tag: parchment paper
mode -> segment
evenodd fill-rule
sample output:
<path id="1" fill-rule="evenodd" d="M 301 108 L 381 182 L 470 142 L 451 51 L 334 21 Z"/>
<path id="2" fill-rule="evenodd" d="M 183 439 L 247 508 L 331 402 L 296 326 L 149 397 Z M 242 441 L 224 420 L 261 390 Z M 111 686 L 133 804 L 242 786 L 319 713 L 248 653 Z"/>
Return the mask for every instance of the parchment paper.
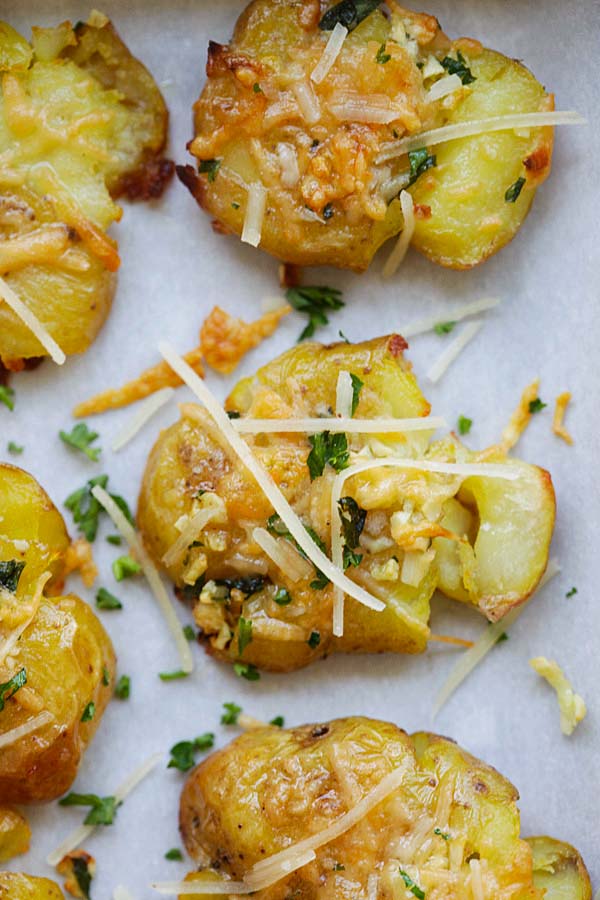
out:
<path id="1" fill-rule="evenodd" d="M 427 5 L 450 34 L 471 36 L 525 62 L 557 97 L 557 109 L 575 108 L 590 118 L 589 127 L 557 129 L 553 173 L 537 196 L 529 219 L 511 245 L 474 272 L 443 271 L 412 251 L 391 284 L 380 281 L 382 254 L 364 277 L 330 270 L 308 272 L 306 281 L 342 287 L 347 305 L 318 336 L 335 340 L 340 327 L 351 340 L 389 332 L 433 310 L 445 319 L 452 304 L 489 295 L 502 297 L 502 307 L 487 315 L 484 330 L 435 388 L 425 382 L 425 370 L 450 339 L 432 335 L 413 339 L 409 356 L 435 409 L 452 424 L 461 412 L 475 420 L 468 444 L 479 448 L 496 439 L 526 384 L 540 374 L 546 410 L 536 417 L 517 450 L 521 456 L 551 469 L 558 498 L 558 520 L 553 551 L 563 571 L 543 590 L 510 631 L 510 640 L 498 646 L 446 706 L 433 725 L 508 776 L 520 789 L 523 834 L 550 834 L 575 844 L 584 855 L 597 885 L 600 881 L 599 640 L 598 588 L 599 504 L 597 445 L 599 413 L 598 229 L 599 133 L 597 117 L 599 12 L 596 1 L 434 0 Z M 248 683 L 195 648 L 196 670 L 188 680 L 163 684 L 156 673 L 180 667 L 172 643 L 143 579 L 114 584 L 109 562 L 120 552 L 103 541 L 112 528 L 105 522 L 94 549 L 101 571 L 99 583 L 118 593 L 126 608 L 121 612 L 99 613 L 116 646 L 120 672 L 132 675 L 132 699 L 111 704 L 80 769 L 74 789 L 106 795 L 142 760 L 158 749 L 166 760 L 123 806 L 113 827 L 99 828 L 85 846 L 99 861 L 92 897 L 107 900 L 118 882 L 127 885 L 137 898 L 151 898 L 150 881 L 182 876 L 190 865 L 164 860 L 166 850 L 179 845 L 177 811 L 182 775 L 165 767 L 172 743 L 212 730 L 221 746 L 238 732 L 218 725 L 223 701 L 234 701 L 265 721 L 281 713 L 289 724 L 360 713 L 392 720 L 409 730 L 431 727 L 431 702 L 458 654 L 434 646 L 422 657 L 369 656 L 332 658 L 299 672 Z M 120 455 L 111 454 L 109 443 L 133 410 L 111 413 L 88 422 L 102 432 L 103 461 L 95 466 L 62 445 L 56 432 L 71 425 L 71 406 L 106 386 L 120 384 L 157 360 L 156 342 L 165 337 L 183 352 L 195 346 L 201 321 L 215 303 L 250 319 L 260 314 L 260 298 L 277 291 L 277 263 L 266 255 L 216 234 L 180 183 L 173 183 L 163 200 L 150 206 L 127 207 L 116 231 L 123 260 L 117 297 L 109 320 L 90 351 L 59 369 L 49 363 L 14 380 L 18 400 L 13 414 L 0 406 L 0 458 L 9 439 L 27 446 L 22 458 L 7 457 L 36 475 L 60 507 L 68 493 L 102 471 L 110 474 L 110 486 L 135 505 L 145 458 L 159 430 L 178 417 L 172 403 Z M 191 106 L 203 81 L 207 39 L 228 40 L 241 2 L 106 0 L 104 7 L 130 47 L 152 70 L 171 108 L 171 155 L 179 162 L 186 162 Z M 540 653 L 558 659 L 588 703 L 589 715 L 571 738 L 561 736 L 555 694 L 528 666 L 529 658 Z M 52 804 L 29 811 L 34 834 L 30 855 L 14 861 L 11 868 L 52 876 L 44 858 L 86 813 Z M 29 35 L 29 27 L 85 18 L 89 10 L 85 3 L 56 0 L 0 0 L 0 15 Z M 433 629 L 469 637 L 479 634 L 485 623 L 451 602 L 435 604 Z M 293 343 L 303 323 L 293 314 L 273 338 L 247 357 L 238 374 L 247 373 Z M 567 420 L 576 442 L 571 449 L 550 433 L 553 398 L 567 388 L 574 393 Z M 231 382 L 210 375 L 210 385 L 223 398 Z M 70 588 L 94 600 L 74 577 Z M 564 596 L 573 585 L 579 590 L 571 599 Z"/>

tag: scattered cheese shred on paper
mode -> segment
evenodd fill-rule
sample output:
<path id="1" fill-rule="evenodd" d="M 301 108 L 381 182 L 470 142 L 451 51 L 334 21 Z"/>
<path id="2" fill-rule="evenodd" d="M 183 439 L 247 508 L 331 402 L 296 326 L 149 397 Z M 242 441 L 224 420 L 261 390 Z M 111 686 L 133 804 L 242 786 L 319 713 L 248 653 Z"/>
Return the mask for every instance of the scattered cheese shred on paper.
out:
<path id="1" fill-rule="evenodd" d="M 520 400 L 507 425 L 502 432 L 502 438 L 498 448 L 506 453 L 515 446 L 531 420 L 532 413 L 529 406 L 538 398 L 540 381 L 537 377 L 531 384 L 527 386 L 523 392 Z"/>
<path id="2" fill-rule="evenodd" d="M 267 312 L 258 319 L 250 323 L 232 316 L 220 307 L 216 305 L 203 323 L 200 332 L 200 347 L 206 363 L 212 368 L 222 374 L 230 374 L 248 352 L 274 333 L 280 322 L 291 310 L 289 304 Z"/>
<path id="3" fill-rule="evenodd" d="M 573 438 L 570 433 L 566 428 L 564 424 L 564 419 L 567 407 L 571 400 L 571 392 L 562 392 L 556 399 L 552 427 L 553 433 L 570 445 L 574 443 Z"/>
<path id="4" fill-rule="evenodd" d="M 553 687 L 557 695 L 560 712 L 560 723 L 561 731 L 567 736 L 572 734 L 576 727 L 585 717 L 587 713 L 586 705 L 582 697 L 575 692 L 570 682 L 556 661 L 550 660 L 543 656 L 539 656 L 530 660 L 530 666 Z"/>

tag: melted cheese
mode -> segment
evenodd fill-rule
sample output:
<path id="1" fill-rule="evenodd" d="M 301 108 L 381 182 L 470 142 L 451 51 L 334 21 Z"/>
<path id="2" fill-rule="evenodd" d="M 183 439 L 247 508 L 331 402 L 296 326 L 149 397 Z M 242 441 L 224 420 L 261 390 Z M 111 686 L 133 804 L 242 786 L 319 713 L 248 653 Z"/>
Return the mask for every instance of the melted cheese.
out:
<path id="1" fill-rule="evenodd" d="M 320 84 L 327 76 L 330 70 L 335 63 L 345 40 L 348 34 L 348 29 L 339 22 L 337 22 L 328 40 L 327 44 L 319 61 L 311 73 L 311 80 L 316 84 Z"/>

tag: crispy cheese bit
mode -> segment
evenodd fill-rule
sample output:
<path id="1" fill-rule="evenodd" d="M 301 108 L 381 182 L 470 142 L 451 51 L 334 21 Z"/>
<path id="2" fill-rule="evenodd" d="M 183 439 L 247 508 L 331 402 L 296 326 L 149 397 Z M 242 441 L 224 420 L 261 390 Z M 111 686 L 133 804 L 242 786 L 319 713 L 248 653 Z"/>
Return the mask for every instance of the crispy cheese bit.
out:
<path id="1" fill-rule="evenodd" d="M 77 405 L 72 412 L 76 418 L 86 417 L 130 405 L 166 387 L 176 387 L 182 384 L 181 378 L 164 362 L 160 363 L 144 371 L 135 379 L 116 389 L 109 389 Z M 200 377 L 204 377 L 204 369 L 202 364 L 203 350 L 199 347 L 186 354 L 183 358 Z"/>
<path id="2" fill-rule="evenodd" d="M 536 379 L 524 390 L 519 403 L 502 433 L 502 440 L 497 448 L 506 453 L 516 445 L 519 439 L 529 424 L 532 414 L 529 406 L 538 398 L 540 379 Z"/>
<path id="3" fill-rule="evenodd" d="M 202 325 L 200 332 L 200 346 L 206 363 L 221 374 L 229 374 L 235 369 L 245 354 L 258 345 L 263 340 L 273 334 L 282 318 L 292 310 L 288 304 L 267 312 L 261 318 L 250 323 L 234 317 L 216 305 Z"/>
<path id="4" fill-rule="evenodd" d="M 56 872 L 65 877 L 64 886 L 67 892 L 80 900 L 90 900 L 90 884 L 96 873 L 96 863 L 94 858 L 84 850 L 77 850 L 65 855 L 56 866 Z"/>
<path id="5" fill-rule="evenodd" d="M 578 723 L 584 719 L 587 712 L 586 705 L 582 697 L 573 691 L 573 687 L 556 661 L 540 656 L 530 660 L 530 666 L 553 687 L 557 694 L 560 712 L 560 725 L 562 733 L 566 735 L 572 734 Z"/>
<path id="6" fill-rule="evenodd" d="M 569 444 L 573 445 L 573 439 L 571 435 L 563 424 L 567 406 L 571 400 L 571 392 L 564 392 L 556 398 L 552 429 L 555 434 Z"/>
<path id="7" fill-rule="evenodd" d="M 92 548 L 90 543 L 84 537 L 73 540 L 67 549 L 65 556 L 65 577 L 71 573 L 78 570 L 84 585 L 89 588 L 93 585 L 98 574 L 98 570 L 94 561 Z"/>

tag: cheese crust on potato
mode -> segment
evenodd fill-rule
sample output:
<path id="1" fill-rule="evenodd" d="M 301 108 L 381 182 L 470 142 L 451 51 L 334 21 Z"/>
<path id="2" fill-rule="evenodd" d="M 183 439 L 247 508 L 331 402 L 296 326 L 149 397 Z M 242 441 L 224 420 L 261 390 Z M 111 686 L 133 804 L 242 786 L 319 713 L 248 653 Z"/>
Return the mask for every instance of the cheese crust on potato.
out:
<path id="1" fill-rule="evenodd" d="M 521 839 L 517 791 L 508 780 L 446 738 L 423 732 L 409 736 L 397 726 L 368 718 L 354 717 L 290 729 L 267 727 L 247 732 L 203 761 L 188 777 L 180 801 L 180 828 L 186 848 L 201 870 L 188 876 L 187 881 L 234 880 L 232 895 L 257 888 L 255 896 L 278 900 L 292 896 L 318 898 L 426 898 L 430 900 L 460 900 L 483 897 L 513 900 L 591 899 L 590 882 L 582 860 L 573 848 L 547 838 Z M 386 778 L 391 786 L 369 800 Z M 357 821 L 342 821 L 358 807 Z M 312 839 L 312 861 L 303 843 Z M 211 895 L 200 886 L 196 898 Z M 338 833 L 325 834 L 335 823 Z"/>
<path id="2" fill-rule="evenodd" d="M 120 262 L 116 242 L 106 234 L 110 225 L 121 218 L 122 209 L 115 201 L 121 194 L 131 199 L 148 199 L 159 196 L 172 173 L 174 165 L 162 157 L 167 135 L 168 113 L 158 87 L 142 63 L 132 56 L 107 18 L 94 12 L 88 21 L 73 28 L 68 21 L 54 28 L 34 28 L 31 44 L 5 23 L 0 23 L 0 275 L 67 355 L 87 350 L 110 311 Z M 21 369 L 24 360 L 44 356 L 46 350 L 24 323 L 0 297 L 0 363 L 10 369 Z"/>
<path id="3" fill-rule="evenodd" d="M 332 652 L 422 652 L 428 644 L 430 601 L 435 589 L 482 612 L 492 622 L 531 596 L 545 570 L 555 517 L 555 498 L 549 473 L 492 449 L 479 454 L 469 450 L 453 435 L 434 441 L 430 430 L 381 434 L 329 433 L 326 425 L 336 407 L 338 381 L 344 374 L 360 386 L 353 403 L 355 418 L 390 420 L 427 417 L 430 409 L 403 354 L 406 343 L 395 334 L 354 345 L 301 343 L 236 385 L 224 407 L 240 429 L 246 419 L 298 419 L 324 417 L 321 434 L 263 432 L 243 436 L 318 546 L 331 558 L 335 531 L 343 533 L 338 569 L 385 606 L 377 612 L 346 595 L 343 634 L 333 635 L 334 588 L 299 548 L 257 483 L 235 456 L 207 412 L 193 403 L 182 406 L 181 420 L 161 434 L 148 459 L 139 501 L 138 523 L 149 554 L 169 573 L 181 596 L 193 603 L 195 619 L 213 654 L 230 661 L 248 663 L 273 671 L 290 671 Z M 424 466 L 452 463 L 450 474 L 381 465 L 384 460 L 422 460 Z M 482 461 L 502 464 L 515 479 L 497 478 L 468 468 Z M 338 486 L 346 468 L 357 463 L 378 466 L 351 475 Z M 451 471 L 454 464 L 468 465 L 462 474 Z"/>
<path id="4" fill-rule="evenodd" d="M 69 542 L 63 518 L 46 493 L 29 473 L 7 464 L 0 464 L 0 504 L 3 514 L 0 526 L 0 727 L 0 797 L 7 803 L 32 803 L 52 800 L 66 791 L 74 780 L 83 751 L 93 736 L 112 693 L 115 670 L 115 656 L 110 639 L 90 607 L 75 595 L 61 595 L 65 557 Z"/>
<path id="5" fill-rule="evenodd" d="M 178 167 L 178 176 L 216 223 L 219 231 L 241 235 L 283 261 L 303 265 L 330 265 L 364 271 L 379 247 L 406 227 L 398 193 L 407 189 L 413 197 L 415 221 L 411 244 L 434 262 L 456 269 L 470 268 L 488 258 L 511 240 L 523 222 L 538 186 L 550 172 L 553 138 L 552 127 L 498 131 L 450 141 L 428 148 L 426 141 L 408 154 L 394 152 L 395 141 L 443 126 L 516 113 L 552 111 L 554 99 L 519 61 L 513 60 L 470 39 L 449 40 L 434 17 L 405 9 L 393 0 L 387 2 L 254 0 L 240 16 L 229 44 L 209 44 L 206 83 L 194 108 L 194 137 L 188 146 L 199 166 Z M 340 30 L 341 43 L 332 48 Z"/>

